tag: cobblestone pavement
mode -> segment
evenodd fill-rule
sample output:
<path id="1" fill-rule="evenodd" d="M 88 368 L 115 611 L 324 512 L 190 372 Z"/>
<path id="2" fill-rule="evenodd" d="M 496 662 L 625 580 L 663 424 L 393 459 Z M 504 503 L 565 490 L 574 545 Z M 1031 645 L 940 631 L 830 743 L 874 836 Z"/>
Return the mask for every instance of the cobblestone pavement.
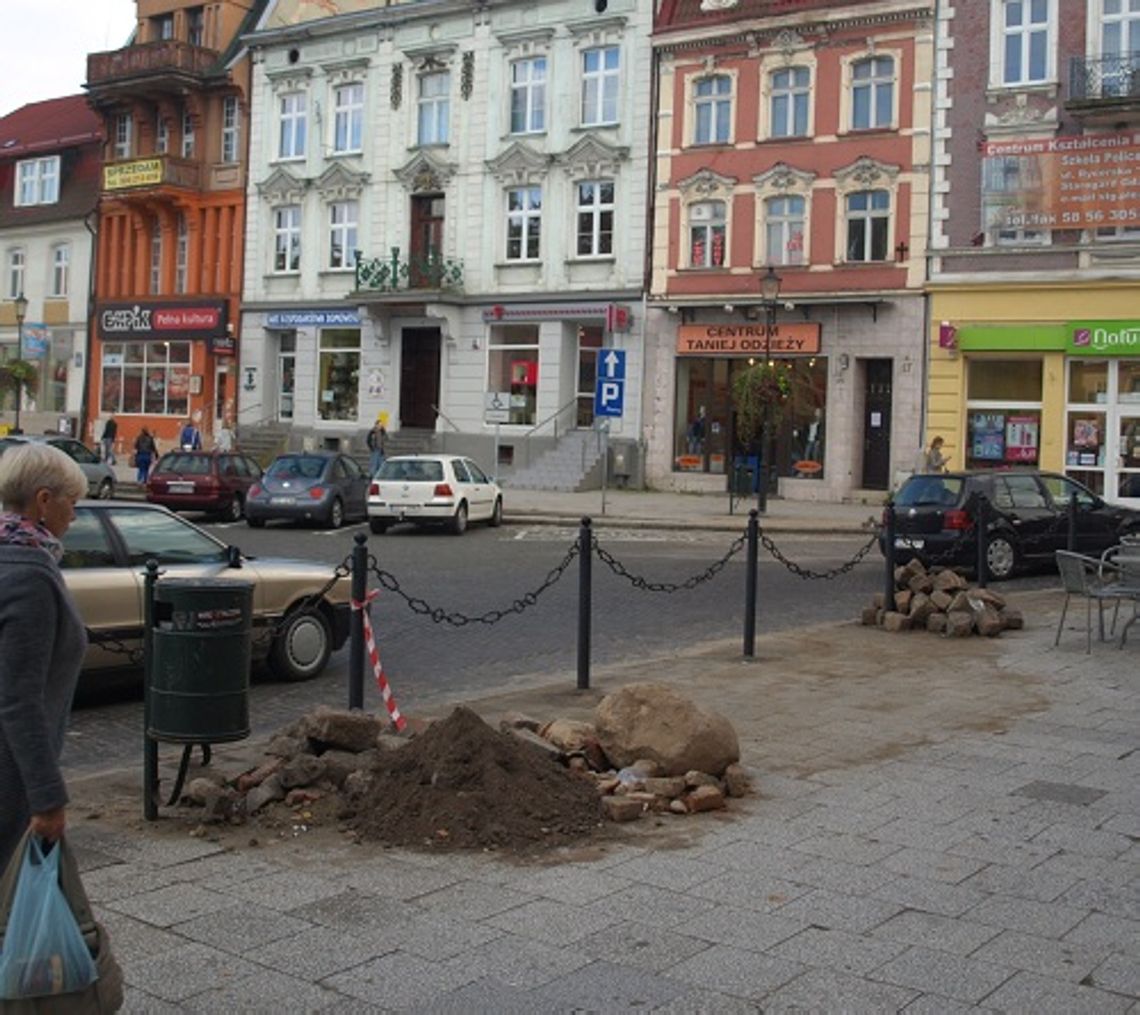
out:
<path id="1" fill-rule="evenodd" d="M 1140 647 L 1097 644 L 1085 655 L 1083 630 L 1070 630 L 1052 647 L 1060 595 L 1032 591 L 1018 598 L 1028 629 L 991 640 L 948 641 L 918 632 L 896 636 L 850 625 L 822 625 L 760 638 L 756 661 L 741 661 L 736 645 L 719 644 L 608 668 L 597 676 L 599 686 L 647 676 L 676 682 L 702 703 L 731 715 L 760 791 L 727 813 L 639 825 L 609 843 L 533 863 L 509 863 L 490 855 L 435 855 L 351 845 L 334 834 L 267 836 L 251 848 L 250 831 L 197 839 L 171 818 L 151 825 L 83 811 L 84 800 L 137 797 L 137 771 L 73 780 L 74 831 L 91 897 L 110 928 L 129 986 L 127 1011 L 549 1012 L 958 1012 L 1140 1012 Z M 474 703 L 490 722 L 508 707 L 544 714 L 587 715 L 599 694 L 528 687 Z"/>

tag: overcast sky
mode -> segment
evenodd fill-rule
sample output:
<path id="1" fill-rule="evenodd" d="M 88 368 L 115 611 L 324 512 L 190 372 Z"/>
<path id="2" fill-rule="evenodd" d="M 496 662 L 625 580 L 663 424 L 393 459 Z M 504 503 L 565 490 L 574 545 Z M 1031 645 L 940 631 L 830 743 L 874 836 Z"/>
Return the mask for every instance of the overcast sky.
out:
<path id="1" fill-rule="evenodd" d="M 28 103 L 82 92 L 86 73 L 86 53 L 122 48 L 135 24 L 136 6 L 134 0 L 0 0 L 3 22 L 0 32 L 0 115 L 5 115 Z"/>

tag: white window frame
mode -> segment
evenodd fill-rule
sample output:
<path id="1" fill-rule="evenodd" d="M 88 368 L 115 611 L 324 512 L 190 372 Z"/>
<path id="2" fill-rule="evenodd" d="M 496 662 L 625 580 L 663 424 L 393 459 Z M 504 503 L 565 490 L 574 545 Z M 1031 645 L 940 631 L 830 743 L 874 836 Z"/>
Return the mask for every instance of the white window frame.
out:
<path id="1" fill-rule="evenodd" d="M 534 184 L 508 188 L 505 195 L 506 213 L 506 237 L 505 260 L 514 263 L 534 263 L 541 260 L 543 194 L 541 185 Z M 512 241 L 518 239 L 518 253 L 512 256 Z M 535 242 L 536 252 L 532 254 L 527 253 L 533 238 Z M 512 199 L 518 199 L 518 207 L 511 209 Z M 518 237 L 512 237 L 512 230 L 517 227 Z"/>
<path id="2" fill-rule="evenodd" d="M 170 146 L 169 142 L 170 138 L 169 123 L 161 111 L 156 115 L 155 136 L 155 150 L 156 154 L 168 154 Z"/>
<path id="3" fill-rule="evenodd" d="M 900 59 L 898 53 L 877 51 L 873 53 L 862 54 L 850 60 L 847 69 L 848 88 L 847 95 L 849 130 L 854 131 L 885 130 L 897 125 Z M 864 90 L 869 91 L 869 122 L 865 124 L 856 124 L 856 93 Z M 885 88 L 890 88 L 890 111 L 888 119 L 883 123 L 878 119 L 880 93 Z M 857 79 L 855 75 L 858 67 L 871 64 L 872 76 Z M 881 74 L 875 66 L 883 61 L 890 61 L 890 75 Z"/>
<path id="4" fill-rule="evenodd" d="M 360 153 L 362 151 L 365 95 L 363 81 L 348 81 L 333 88 L 333 126 L 332 149 L 334 154 Z"/>
<path id="5" fill-rule="evenodd" d="M 193 123 L 193 117 L 188 109 L 184 109 L 181 118 L 181 158 L 190 159 L 195 157 L 196 147 L 196 136 Z"/>
<path id="6" fill-rule="evenodd" d="M 231 95 L 223 97 L 222 110 L 221 147 L 221 161 L 229 165 L 240 162 L 240 145 L 241 115 L 239 102 L 237 96 Z"/>
<path id="7" fill-rule="evenodd" d="M 691 81 L 692 97 L 692 142 L 693 146 L 704 145 L 722 145 L 731 144 L 733 140 L 735 81 L 731 75 L 725 73 L 701 74 Z M 706 83 L 713 84 L 727 81 L 727 90 L 714 90 L 706 94 L 699 94 Z M 720 112 L 722 107 L 727 108 L 727 127 L 723 138 L 719 132 Z M 707 109 L 709 136 L 703 138 L 701 130 L 702 112 Z"/>
<path id="8" fill-rule="evenodd" d="M 595 258 L 610 258 L 614 256 L 616 189 L 616 182 L 612 179 L 579 180 L 575 184 L 575 220 L 573 257 L 582 259 Z M 583 252 L 580 245 L 583 238 L 588 238 L 590 250 Z M 610 216 L 608 230 L 603 228 L 603 222 L 606 215 Z M 604 199 L 603 190 L 609 188 L 608 200 Z M 588 230 L 582 230 L 583 222 L 588 222 Z M 585 188 L 592 188 L 588 194 Z M 608 249 L 601 249 L 607 245 L 608 240 Z"/>
<path id="9" fill-rule="evenodd" d="M 882 264 L 891 262 L 893 230 L 893 193 L 891 187 L 881 186 L 855 190 L 845 193 L 842 198 L 843 222 L 843 262 L 850 264 Z M 853 222 L 858 219 L 864 221 L 863 257 L 852 257 L 850 229 Z M 885 221 L 885 230 L 883 256 L 879 258 L 873 257 L 874 224 L 878 221 Z M 852 199 L 867 195 L 869 207 L 862 209 L 851 210 Z M 886 195 L 886 208 L 876 208 L 872 205 L 876 194 Z"/>
<path id="10" fill-rule="evenodd" d="M 451 81 L 450 70 L 431 70 L 419 74 L 417 80 L 417 144 L 421 146 L 449 144 L 450 101 Z M 442 84 L 441 90 L 428 92 L 425 86 Z"/>
<path id="11" fill-rule="evenodd" d="M 162 294 L 163 231 L 160 222 L 156 217 L 152 222 L 151 226 L 149 272 L 149 292 L 153 295 Z"/>
<path id="12" fill-rule="evenodd" d="M 1038 79 L 1032 79 L 1026 76 L 1028 72 L 1028 59 L 1029 29 L 1021 28 L 1021 32 L 1025 33 L 1022 45 L 1023 75 L 1019 79 L 1006 81 L 1005 43 L 1008 34 L 1005 24 L 1005 15 L 1009 0 L 990 0 L 990 87 L 995 89 L 1016 88 L 1048 84 L 1057 81 L 1057 0 L 1046 0 L 1047 14 L 1044 26 L 1046 33 L 1046 62 L 1045 77 Z M 1027 10 L 1031 0 L 1023 0 Z"/>
<path id="13" fill-rule="evenodd" d="M 620 121 L 621 50 L 618 45 L 585 48 L 582 53 L 581 126 L 615 125 Z M 597 66 L 592 69 L 588 66 L 592 58 L 597 58 Z M 608 62 L 611 55 L 615 58 L 616 64 L 610 67 Z M 607 105 L 612 106 L 612 115 L 607 115 Z"/>
<path id="14" fill-rule="evenodd" d="M 283 205 L 273 209 L 273 231 L 274 239 L 272 269 L 273 274 L 296 274 L 300 272 L 301 246 L 301 205 Z"/>
<path id="15" fill-rule="evenodd" d="M 70 243 L 62 242 L 52 246 L 52 259 L 50 295 L 54 298 L 63 298 L 69 296 L 70 266 Z"/>
<path id="16" fill-rule="evenodd" d="M 188 261 L 189 227 L 185 214 L 180 214 L 178 219 L 176 240 L 175 263 L 175 293 L 181 294 L 186 292 L 188 275 Z"/>
<path id="17" fill-rule="evenodd" d="M 509 131 L 512 135 L 544 133 L 546 129 L 546 92 L 548 79 L 549 59 L 546 55 L 535 55 L 512 60 L 509 65 L 508 112 Z M 516 96 L 521 96 L 522 124 L 515 125 Z"/>
<path id="18" fill-rule="evenodd" d="M 693 201 L 688 204 L 686 210 L 685 251 L 684 263 L 687 268 L 722 270 L 730 267 L 730 255 L 728 222 L 730 197 L 717 197 Z M 694 237 L 697 231 L 703 232 L 704 257 L 699 263 L 693 259 Z M 714 242 L 718 232 L 721 238 L 722 260 L 719 264 L 713 262 Z"/>
<path id="19" fill-rule="evenodd" d="M 129 159 L 133 153 L 133 121 L 130 113 L 117 113 L 114 118 L 113 129 L 112 154 L 115 160 Z"/>
<path id="20" fill-rule="evenodd" d="M 809 199 L 805 194 L 786 192 L 764 196 L 762 203 L 764 220 L 763 227 L 764 255 L 762 263 L 778 266 L 801 266 L 807 263 L 807 236 L 809 208 Z M 773 214 L 773 203 L 799 201 L 801 207 L 798 217 L 791 213 Z M 798 257 L 789 249 L 794 238 L 796 223 L 799 227 L 799 245 Z M 778 226 L 780 241 L 778 246 L 772 243 L 772 232 Z"/>
<path id="21" fill-rule="evenodd" d="M 293 91 L 284 93 L 278 96 L 277 111 L 277 161 L 286 161 L 301 160 L 305 158 L 307 139 L 307 91 Z"/>
<path id="22" fill-rule="evenodd" d="M 25 207 L 37 205 L 49 205 L 58 203 L 60 184 L 60 155 L 54 155 L 41 158 L 23 160 L 17 163 L 17 175 L 14 199 L 14 206 Z"/>
<path id="23" fill-rule="evenodd" d="M 771 70 L 768 75 L 769 94 L 767 103 L 769 122 L 768 138 L 790 138 L 809 137 L 812 133 L 811 117 L 812 113 L 811 90 L 812 68 L 804 65 L 792 65 Z M 786 109 L 783 117 L 784 123 L 779 123 L 775 108 L 777 100 L 783 98 L 786 102 Z M 797 108 L 802 104 L 804 128 L 801 132 L 795 129 Z M 789 74 L 789 83 L 781 88 L 776 86 L 776 77 Z M 806 77 L 806 83 L 802 85 L 795 83 L 795 76 L 802 72 Z"/>
<path id="24" fill-rule="evenodd" d="M 329 255 L 327 266 L 329 270 L 353 270 L 355 266 L 354 253 L 358 246 L 358 232 L 360 212 L 359 201 L 352 199 L 333 202 L 329 203 Z"/>
<path id="25" fill-rule="evenodd" d="M 8 298 L 14 299 L 22 295 L 25 290 L 26 254 L 23 247 L 14 247 L 9 249 L 7 261 L 8 273 Z"/>

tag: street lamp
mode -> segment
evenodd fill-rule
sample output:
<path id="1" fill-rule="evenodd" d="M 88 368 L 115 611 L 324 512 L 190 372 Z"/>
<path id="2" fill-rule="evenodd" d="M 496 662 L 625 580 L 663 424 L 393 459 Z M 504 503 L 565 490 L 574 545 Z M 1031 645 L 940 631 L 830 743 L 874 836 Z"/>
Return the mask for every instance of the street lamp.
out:
<path id="1" fill-rule="evenodd" d="M 21 433 L 21 409 L 23 394 L 23 324 L 27 311 L 28 301 L 22 292 L 14 299 L 14 310 L 18 329 L 17 356 L 20 373 L 17 379 L 15 419 L 14 433 Z"/>
<path id="2" fill-rule="evenodd" d="M 777 302 L 782 280 L 770 264 L 766 273 L 760 280 L 760 289 L 765 308 L 766 317 L 764 363 L 764 370 L 768 371 L 770 367 L 771 339 L 776 326 Z M 764 403 L 761 436 L 761 455 L 757 509 L 761 513 L 766 512 L 767 498 L 770 481 L 771 444 L 770 421 L 771 403 L 767 396 Z"/>

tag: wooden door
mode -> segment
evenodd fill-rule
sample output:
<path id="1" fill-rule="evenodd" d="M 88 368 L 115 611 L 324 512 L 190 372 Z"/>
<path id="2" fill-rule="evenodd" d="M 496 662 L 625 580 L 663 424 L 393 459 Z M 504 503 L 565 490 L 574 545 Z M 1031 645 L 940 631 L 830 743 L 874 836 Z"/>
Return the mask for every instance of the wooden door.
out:
<path id="1" fill-rule="evenodd" d="M 892 402 L 892 361 L 888 359 L 867 359 L 865 363 L 863 466 L 862 488 L 887 490 L 890 485 L 891 418 Z"/>
<path id="2" fill-rule="evenodd" d="M 435 407 L 439 399 L 439 385 L 441 337 L 439 328 L 402 328 L 400 398 L 400 423 L 402 427 L 434 429 L 437 415 Z"/>
<path id="3" fill-rule="evenodd" d="M 444 196 L 439 194 L 426 195 L 416 195 L 412 197 L 410 246 L 409 251 L 409 288 L 438 288 L 440 283 L 440 261 L 442 254 L 442 247 L 444 216 Z"/>

